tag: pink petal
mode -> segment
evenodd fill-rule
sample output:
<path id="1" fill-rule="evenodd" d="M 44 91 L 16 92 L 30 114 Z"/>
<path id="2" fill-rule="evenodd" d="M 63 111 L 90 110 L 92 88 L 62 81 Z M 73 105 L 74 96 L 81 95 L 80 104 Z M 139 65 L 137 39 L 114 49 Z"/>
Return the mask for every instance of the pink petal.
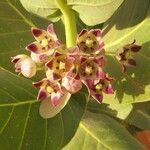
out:
<path id="1" fill-rule="evenodd" d="M 39 42 L 36 41 L 30 44 L 26 47 L 26 50 L 30 51 L 34 53 L 38 53 L 36 54 L 41 53 L 43 52 L 42 47 Z"/>
<path id="2" fill-rule="evenodd" d="M 57 106 L 61 97 L 62 97 L 62 93 L 58 92 L 56 93 L 52 93 L 51 96 L 51 101 L 53 106 Z"/>
<path id="3" fill-rule="evenodd" d="M 103 99 L 103 95 L 101 94 L 93 94 L 95 95 L 90 95 L 99 103 L 101 103 Z"/>
<path id="4" fill-rule="evenodd" d="M 32 28 L 31 31 L 33 35 L 33 36 L 38 37 L 42 34 L 43 31 L 40 29 L 36 28 Z"/>
<path id="5" fill-rule="evenodd" d="M 96 73 L 97 78 L 99 79 L 103 79 L 107 76 L 106 75 L 100 67 Z"/>
<path id="6" fill-rule="evenodd" d="M 101 55 L 99 56 L 95 58 L 94 57 L 94 62 L 98 64 L 98 65 L 102 67 L 102 65 L 103 67 L 105 63 L 105 59 L 103 55 Z"/>
<path id="7" fill-rule="evenodd" d="M 113 94 L 114 92 L 112 86 L 109 84 L 106 88 L 104 92 L 107 94 Z"/>
<path id="8" fill-rule="evenodd" d="M 54 59 L 51 60 L 47 63 L 46 64 L 47 67 L 52 70 L 54 61 Z"/>
<path id="9" fill-rule="evenodd" d="M 47 37 L 47 32 L 44 30 L 36 28 L 31 28 L 31 31 L 34 37 L 38 42 L 45 38 L 46 35 Z"/>
<path id="10" fill-rule="evenodd" d="M 93 29 L 88 32 L 92 32 L 96 37 L 101 37 L 102 33 L 100 29 Z"/>
<path id="11" fill-rule="evenodd" d="M 41 100 L 39 101 L 45 100 L 48 96 L 46 91 L 45 90 L 41 90 L 40 88 L 37 98 L 37 100 Z"/>
<path id="12" fill-rule="evenodd" d="M 79 37 L 80 37 L 87 33 L 89 31 L 85 29 L 84 29 L 79 33 Z"/>
<path id="13" fill-rule="evenodd" d="M 75 93 L 81 89 L 82 88 L 82 84 L 80 80 L 77 80 L 71 77 L 64 77 L 62 81 L 62 86 L 64 86 L 68 92 Z"/>
<path id="14" fill-rule="evenodd" d="M 136 61 L 133 59 L 128 59 L 128 64 L 133 65 L 131 66 L 136 66 Z"/>

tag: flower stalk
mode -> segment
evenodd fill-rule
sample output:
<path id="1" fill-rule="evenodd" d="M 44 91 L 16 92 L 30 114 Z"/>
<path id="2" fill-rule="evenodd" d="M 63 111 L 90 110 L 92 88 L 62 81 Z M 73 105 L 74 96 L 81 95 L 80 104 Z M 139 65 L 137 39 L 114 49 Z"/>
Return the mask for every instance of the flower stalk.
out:
<path id="1" fill-rule="evenodd" d="M 75 12 L 72 10 L 70 8 L 65 2 L 65 0 L 55 0 L 57 6 L 61 11 L 63 15 L 64 19 L 65 30 L 66 40 L 66 46 L 67 48 L 74 47 L 76 44 L 77 32 L 76 23 L 75 16 Z"/>

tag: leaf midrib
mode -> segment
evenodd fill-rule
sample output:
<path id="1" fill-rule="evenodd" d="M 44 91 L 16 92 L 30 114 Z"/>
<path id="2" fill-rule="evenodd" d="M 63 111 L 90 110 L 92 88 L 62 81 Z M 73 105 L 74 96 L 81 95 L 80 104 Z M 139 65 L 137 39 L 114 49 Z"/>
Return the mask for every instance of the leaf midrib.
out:
<path id="1" fill-rule="evenodd" d="M 100 140 L 99 138 L 90 131 L 89 130 L 85 125 L 81 122 L 79 126 L 87 133 L 94 139 L 99 143 L 105 147 L 109 150 L 111 150 L 111 148 L 107 146 L 101 141 Z"/>

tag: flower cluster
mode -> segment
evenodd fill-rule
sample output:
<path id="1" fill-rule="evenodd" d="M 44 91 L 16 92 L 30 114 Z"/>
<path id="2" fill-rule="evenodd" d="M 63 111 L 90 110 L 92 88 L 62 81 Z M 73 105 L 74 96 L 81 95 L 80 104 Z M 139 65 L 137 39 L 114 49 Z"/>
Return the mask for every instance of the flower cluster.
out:
<path id="1" fill-rule="evenodd" d="M 26 47 L 26 50 L 30 52 L 30 56 L 25 55 L 23 54 L 12 57 L 12 62 L 15 63 L 16 72 L 22 73 L 26 77 L 31 78 L 36 74 L 38 67 L 42 67 L 45 72 L 45 78 L 40 81 L 32 83 L 35 87 L 39 88 L 37 99 L 42 102 L 49 101 L 52 107 L 56 107 L 60 105 L 63 98 L 65 97 L 66 93 L 72 94 L 77 92 L 81 89 L 83 84 L 87 87 L 90 96 L 96 100 L 97 102 L 101 103 L 103 99 L 103 93 L 109 94 L 113 94 L 113 89 L 111 83 L 113 79 L 106 74 L 103 70 L 104 65 L 105 67 L 104 43 L 102 40 L 102 33 L 100 29 L 82 30 L 77 37 L 76 46 L 71 48 L 64 48 L 61 43 L 58 39 L 51 23 L 47 29 L 47 31 L 40 29 L 36 28 L 32 28 L 31 31 L 36 41 L 33 42 Z M 117 57 L 120 62 L 124 68 L 128 64 L 134 65 L 135 63 L 130 54 L 132 52 L 136 52 L 141 48 L 133 43 L 132 44 L 126 45 L 123 49 L 119 51 Z M 68 102 L 69 95 L 66 100 Z M 60 110 L 65 106 L 63 105 Z"/>

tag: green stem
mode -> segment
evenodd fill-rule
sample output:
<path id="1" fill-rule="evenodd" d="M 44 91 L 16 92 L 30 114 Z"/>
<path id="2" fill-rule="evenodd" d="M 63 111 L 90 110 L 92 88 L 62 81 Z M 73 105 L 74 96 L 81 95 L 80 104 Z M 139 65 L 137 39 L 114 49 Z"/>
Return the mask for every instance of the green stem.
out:
<path id="1" fill-rule="evenodd" d="M 61 11 L 64 17 L 65 32 L 66 38 L 66 44 L 67 48 L 69 48 L 75 46 L 76 44 L 77 31 L 76 27 L 75 12 L 70 8 L 69 7 L 65 2 L 65 0 L 55 0 L 56 3 L 58 7 Z"/>

